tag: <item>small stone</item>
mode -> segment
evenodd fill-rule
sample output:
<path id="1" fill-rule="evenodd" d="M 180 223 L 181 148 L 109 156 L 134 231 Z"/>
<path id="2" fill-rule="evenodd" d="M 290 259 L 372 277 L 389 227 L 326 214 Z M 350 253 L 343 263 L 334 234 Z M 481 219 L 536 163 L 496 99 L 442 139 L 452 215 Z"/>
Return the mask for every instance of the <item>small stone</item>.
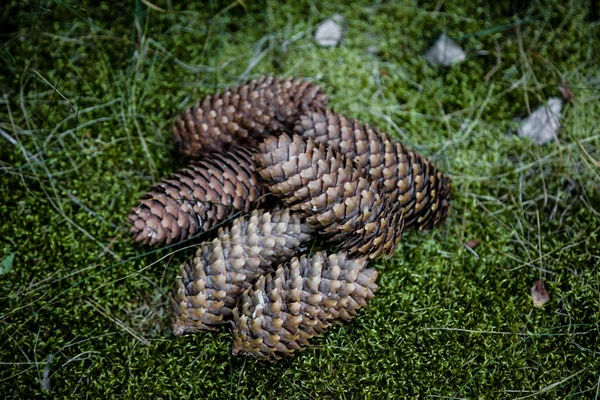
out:
<path id="1" fill-rule="evenodd" d="M 376 46 L 368 46 L 365 50 L 365 51 L 368 55 L 377 56 L 380 54 L 380 49 Z"/>
<path id="2" fill-rule="evenodd" d="M 325 47 L 333 47 L 337 46 L 340 42 L 342 38 L 342 28 L 340 24 L 343 22 L 343 16 L 336 14 L 330 18 L 319 25 L 316 30 L 315 35 L 315 39 L 320 46 Z"/>
<path id="3" fill-rule="evenodd" d="M 428 52 L 424 56 L 427 61 L 433 64 L 448 66 L 454 63 L 458 63 L 464 61 L 466 58 L 466 53 L 453 40 L 449 38 L 443 33 Z"/>
<path id="4" fill-rule="evenodd" d="M 546 289 L 545 284 L 543 280 L 538 280 L 531 289 L 531 294 L 533 302 L 535 307 L 542 308 L 550 299 L 549 295 Z"/>
<path id="5" fill-rule="evenodd" d="M 560 126 L 561 113 L 562 107 L 562 100 L 556 97 L 548 99 L 548 104 L 539 107 L 528 117 L 523 120 L 520 127 L 516 129 L 519 137 L 528 137 L 535 141 L 537 145 L 543 145 L 554 140 L 557 132 Z"/>

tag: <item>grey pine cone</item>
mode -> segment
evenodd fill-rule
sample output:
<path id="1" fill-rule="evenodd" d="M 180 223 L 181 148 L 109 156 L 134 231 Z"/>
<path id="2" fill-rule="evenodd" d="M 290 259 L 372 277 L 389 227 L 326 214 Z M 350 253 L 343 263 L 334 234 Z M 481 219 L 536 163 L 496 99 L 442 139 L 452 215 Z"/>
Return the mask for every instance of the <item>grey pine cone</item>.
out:
<path id="1" fill-rule="evenodd" d="M 366 267 L 366 258 L 358 259 L 349 258 L 345 252 L 329 255 L 324 252 L 317 252 L 309 257 L 305 256 L 295 257 L 287 264 L 279 266 L 275 272 L 259 278 L 254 285 L 245 290 L 233 315 L 233 355 L 244 354 L 271 361 L 290 355 L 307 347 L 310 339 L 323 333 L 335 322 L 348 321 L 355 317 L 360 309 L 364 307 L 377 289 L 376 281 L 377 271 Z"/>
<path id="2" fill-rule="evenodd" d="M 287 209 L 275 209 L 269 212 L 258 208 L 249 215 L 235 219 L 228 228 L 220 229 L 215 239 L 200 245 L 192 261 L 184 263 L 180 269 L 180 275 L 176 279 L 171 298 L 173 309 L 172 329 L 175 335 L 202 330 L 214 330 L 215 326 L 226 323 L 232 316 L 232 311 L 242 291 L 254 283 L 260 276 L 272 271 L 272 266 L 288 260 L 294 255 L 305 249 L 312 236 L 313 231 L 303 223 L 298 215 L 292 213 Z"/>

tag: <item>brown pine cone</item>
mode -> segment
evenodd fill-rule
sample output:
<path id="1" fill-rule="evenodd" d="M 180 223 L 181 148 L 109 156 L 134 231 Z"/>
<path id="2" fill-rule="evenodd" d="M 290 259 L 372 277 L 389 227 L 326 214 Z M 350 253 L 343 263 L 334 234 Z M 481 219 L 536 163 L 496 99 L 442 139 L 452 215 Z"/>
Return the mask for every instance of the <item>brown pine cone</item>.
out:
<path id="1" fill-rule="evenodd" d="M 377 270 L 365 268 L 367 263 L 366 259 L 350 259 L 345 252 L 327 256 L 326 252 L 317 252 L 311 256 L 294 257 L 288 264 L 279 266 L 275 272 L 259 278 L 255 284 L 244 291 L 237 306 L 233 312 L 233 355 L 246 354 L 270 361 L 274 361 L 283 357 L 304 349 L 309 344 L 308 340 L 325 332 L 331 324 L 337 321 L 348 321 L 355 317 L 360 309 L 364 307 L 377 289 L 376 281 Z"/>
<path id="2" fill-rule="evenodd" d="M 215 326 L 226 323 L 232 317 L 232 310 L 243 290 L 253 284 L 261 275 L 272 271 L 271 264 L 287 261 L 294 255 L 303 250 L 312 237 L 312 230 L 302 223 L 299 216 L 286 209 L 276 209 L 272 211 L 256 210 L 249 215 L 235 219 L 230 227 L 219 230 L 217 237 L 211 241 L 200 245 L 193 260 L 182 265 L 174 286 L 171 299 L 174 312 L 172 322 L 174 335 L 201 330 L 214 330 Z"/>
<path id="3" fill-rule="evenodd" d="M 378 193 L 384 191 L 379 181 L 362 177 L 363 171 L 357 168 L 343 155 L 322 143 L 316 143 L 311 139 L 306 140 L 297 135 L 291 137 L 286 134 L 277 137 L 273 136 L 268 138 L 259 146 L 259 150 L 254 157 L 259 172 L 271 192 L 282 199 L 286 205 L 306 218 L 306 223 L 334 241 L 340 249 L 346 249 L 353 253 L 368 254 L 372 258 L 391 254 L 395 249 L 401 237 L 403 226 L 402 213 L 394 210 L 394 204 Z"/>
<path id="4" fill-rule="evenodd" d="M 138 207 L 132 209 L 128 219 L 132 223 L 131 231 L 136 241 L 146 244 L 169 244 L 183 240 L 213 227 L 238 212 L 246 212 L 262 203 L 264 191 L 262 182 L 252 165 L 252 148 L 236 147 L 227 152 L 215 154 L 178 171 L 152 188 L 148 193 L 143 196 Z"/>
<path id="5" fill-rule="evenodd" d="M 403 213 L 406 227 L 415 226 L 421 229 L 429 229 L 444 222 L 449 212 L 451 187 L 449 180 L 427 160 L 417 153 L 408 149 L 402 144 L 392 140 L 384 133 L 366 124 L 362 125 L 356 121 L 351 121 L 336 113 L 328 110 L 311 112 L 300 116 L 294 129 L 299 134 L 306 138 L 311 138 L 320 143 L 325 143 L 345 155 L 354 162 L 357 168 L 363 168 L 373 178 L 381 182 L 391 200 L 397 203 L 399 210 Z"/>
<path id="6" fill-rule="evenodd" d="M 299 78 L 275 78 L 271 76 L 264 76 L 256 80 L 250 81 L 227 90 L 223 94 L 209 95 L 179 117 L 173 128 L 174 137 L 177 150 L 186 156 L 197 157 L 204 153 L 222 150 L 235 143 L 251 142 L 255 139 L 263 137 L 276 131 L 291 131 L 297 118 L 303 113 L 325 109 L 329 101 L 318 86 Z"/>

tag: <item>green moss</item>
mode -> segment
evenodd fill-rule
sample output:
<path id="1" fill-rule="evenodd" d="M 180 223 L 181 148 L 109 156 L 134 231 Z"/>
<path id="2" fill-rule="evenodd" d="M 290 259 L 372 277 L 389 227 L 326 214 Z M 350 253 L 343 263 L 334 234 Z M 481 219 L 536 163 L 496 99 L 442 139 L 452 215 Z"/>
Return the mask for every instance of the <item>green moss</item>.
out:
<path id="1" fill-rule="evenodd" d="M 0 262 L 15 253 L 11 269 L 0 274 L 0 392 L 25 399 L 43 394 L 42 382 L 50 382 L 52 397 L 330 398 L 453 397 L 590 397 L 597 393 L 600 367 L 599 188 L 598 24 L 589 22 L 588 2 L 546 2 L 513 10 L 509 1 L 461 6 L 447 2 L 293 2 L 189 2 L 185 9 L 165 1 L 152 2 L 161 12 L 141 2 L 72 6 L 60 1 L 34 3 L 11 2 L 1 13 L 10 34 L 0 49 L 5 74 L 1 74 L 0 127 L 13 141 L 1 140 Z M 236 82 L 242 74 L 253 77 L 265 73 L 308 76 L 322 84 L 336 110 L 377 125 L 430 156 L 454 179 L 453 213 L 445 229 L 428 233 L 407 232 L 395 257 L 379 264 L 379 294 L 353 323 L 336 327 L 301 355 L 272 365 L 230 355 L 229 332 L 173 338 L 168 327 L 169 309 L 167 294 L 179 264 L 192 252 L 191 244 L 151 251 L 130 243 L 126 213 L 148 186 L 185 163 L 173 156 L 170 127 L 174 117 L 199 97 Z M 574 93 L 574 102 L 565 105 L 559 142 L 542 147 L 505 133 L 516 126 L 514 121 L 553 96 L 564 78 Z M 443 30 L 470 53 L 467 62 L 449 67 L 432 67 L 421 57 Z M 342 47 L 319 49 L 311 40 L 313 26 L 334 13 L 345 14 L 347 26 Z M 552 300 L 542 309 L 533 309 L 529 289 L 537 279 L 545 279 Z M 474 238 L 479 243 L 472 253 L 463 244 Z M 369 45 L 379 48 L 376 56 L 366 51 Z"/>

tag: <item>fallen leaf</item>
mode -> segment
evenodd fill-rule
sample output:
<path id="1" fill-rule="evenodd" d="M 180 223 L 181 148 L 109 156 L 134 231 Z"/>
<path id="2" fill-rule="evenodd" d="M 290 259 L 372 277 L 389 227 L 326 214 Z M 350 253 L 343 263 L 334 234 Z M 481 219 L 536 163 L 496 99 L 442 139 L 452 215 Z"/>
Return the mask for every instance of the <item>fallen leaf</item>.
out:
<path id="1" fill-rule="evenodd" d="M 563 81 L 559 86 L 558 89 L 565 99 L 569 101 L 573 101 L 574 95 L 567 82 Z"/>
<path id="2" fill-rule="evenodd" d="M 472 249 L 476 247 L 478 245 L 478 241 L 474 239 L 472 239 L 465 243 L 466 246 Z"/>
<path id="3" fill-rule="evenodd" d="M 533 302 L 535 307 L 541 308 L 551 299 L 546 289 L 545 284 L 543 280 L 539 280 L 531 287 L 531 294 Z"/>

